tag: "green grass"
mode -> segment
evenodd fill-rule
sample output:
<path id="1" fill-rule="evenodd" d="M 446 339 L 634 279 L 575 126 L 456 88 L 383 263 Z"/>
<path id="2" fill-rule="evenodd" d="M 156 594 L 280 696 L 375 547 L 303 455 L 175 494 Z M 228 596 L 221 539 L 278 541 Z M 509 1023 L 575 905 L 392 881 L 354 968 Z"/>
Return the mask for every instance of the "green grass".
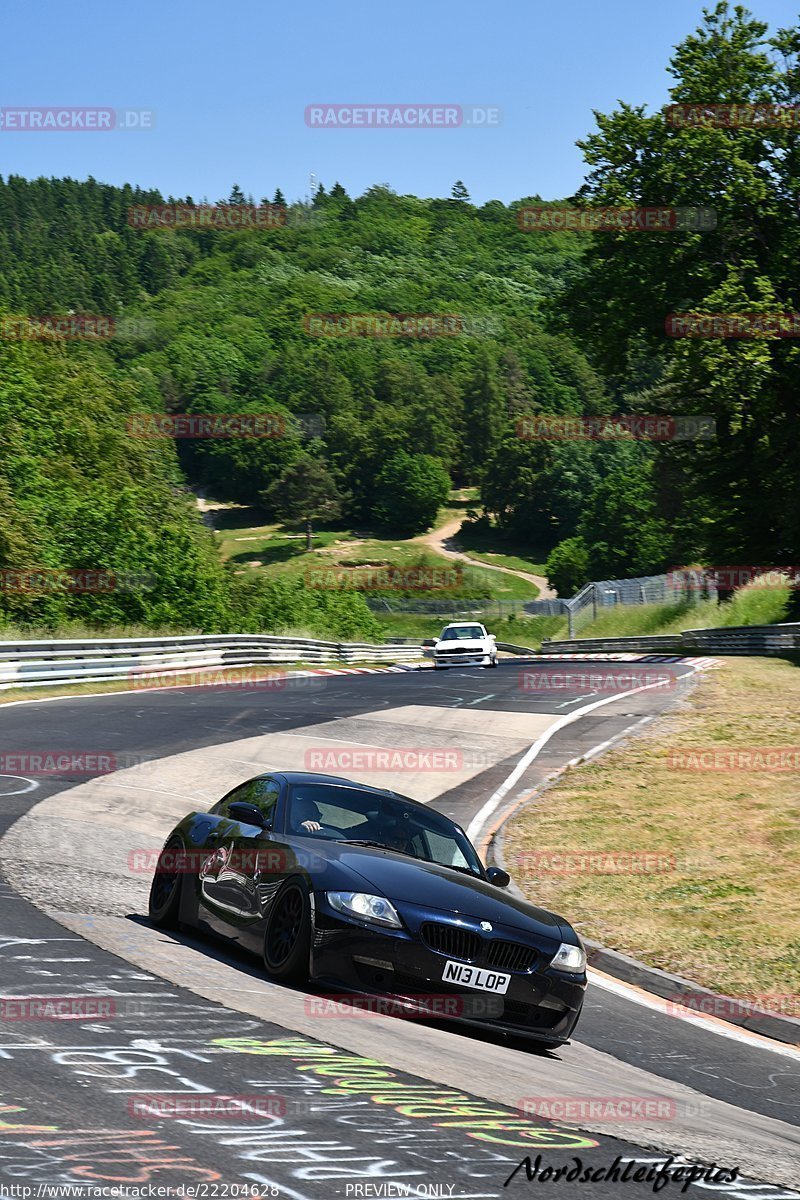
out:
<path id="1" fill-rule="evenodd" d="M 728 754 L 759 748 L 796 746 L 800 737 L 800 669 L 784 661 L 731 658 L 705 675 L 681 706 L 649 727 L 649 732 L 591 762 L 567 772 L 540 799 L 519 811 L 507 824 L 503 852 L 509 869 L 530 900 L 565 915 L 581 933 L 609 947 L 732 996 L 776 995 L 789 1004 L 776 1010 L 800 1017 L 800 810 L 796 772 L 752 769 L 732 759 L 716 769 L 690 769 L 688 752 L 712 748 Z M 663 854 L 661 871 L 599 873 L 581 868 L 580 855 L 636 852 Z M 542 865 L 551 854 L 574 852 L 574 868 L 558 876 Z M 546 856 L 539 860 L 521 857 L 533 851 Z"/>
<path id="2" fill-rule="evenodd" d="M 476 551 L 469 546 L 459 536 L 458 540 L 459 546 L 472 558 L 490 564 L 509 568 L 541 576 L 545 575 L 543 562 L 537 563 L 513 554 L 502 552 Z"/>
<path id="3" fill-rule="evenodd" d="M 472 557 L 496 565 L 544 576 L 546 553 L 537 550 L 505 539 L 500 530 L 480 531 L 467 522 L 462 527 L 455 539 L 459 548 Z"/>
<path id="4" fill-rule="evenodd" d="M 304 578 L 311 572 L 332 571 L 339 567 L 375 566 L 428 569 L 453 573 L 458 572 L 460 583 L 442 594 L 441 598 L 451 594 L 464 598 L 477 596 L 490 600 L 533 600 L 539 594 L 536 586 L 522 579 L 458 563 L 411 539 L 378 537 L 367 531 L 344 528 L 314 530 L 313 551 L 306 552 L 305 535 L 277 524 L 253 523 L 254 509 L 240 509 L 226 512 L 225 528 L 218 528 L 216 536 L 221 555 L 242 570 L 255 570 L 267 574 L 272 578 Z M 426 599 L 440 599 L 438 589 L 425 594 Z"/>
<path id="5" fill-rule="evenodd" d="M 713 600 L 705 600 L 693 605 L 689 603 L 632 605 L 617 606 L 599 611 L 597 619 L 581 625 L 577 632 L 578 638 L 587 638 L 676 634 L 688 629 L 770 624 L 786 620 L 790 600 L 790 589 L 786 587 L 764 587 L 755 583 L 738 590 L 730 600 L 720 604 Z M 567 637 L 567 621 L 563 619 L 557 638 Z"/>
<path id="6" fill-rule="evenodd" d="M 33 629 L 27 626 L 19 626 L 12 624 L 0 625 L 0 641 L 36 641 L 106 639 L 119 638 L 134 639 L 181 636 L 200 636 L 203 631 L 197 628 L 173 626 L 150 627 L 142 625 L 109 625 L 100 629 L 75 621 L 56 626 L 44 626 Z"/>
<path id="7" fill-rule="evenodd" d="M 562 619 L 552 617 L 496 618 L 489 615 L 476 615 L 477 620 L 486 625 L 489 632 L 494 634 L 498 641 L 539 649 L 543 637 L 555 637 Z M 422 639 L 437 636 L 449 621 L 467 619 L 459 616 L 446 615 L 386 614 L 376 613 L 386 637 L 398 636 Z"/>

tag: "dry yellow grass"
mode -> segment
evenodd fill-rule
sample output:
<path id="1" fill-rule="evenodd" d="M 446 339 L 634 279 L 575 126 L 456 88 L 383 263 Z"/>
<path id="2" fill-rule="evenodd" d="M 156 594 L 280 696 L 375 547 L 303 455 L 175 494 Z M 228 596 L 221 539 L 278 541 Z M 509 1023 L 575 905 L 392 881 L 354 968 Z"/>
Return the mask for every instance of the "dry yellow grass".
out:
<path id="1" fill-rule="evenodd" d="M 707 673 L 678 710 L 649 726 L 647 734 L 591 763 L 573 770 L 507 824 L 504 853 L 511 872 L 530 899 L 565 915 L 583 935 L 720 992 L 740 996 L 769 994 L 790 997 L 779 1005 L 787 1015 L 800 1016 L 800 770 L 730 769 L 699 770 L 676 766 L 675 752 L 713 748 L 736 754 L 761 747 L 800 748 L 800 668 L 782 660 L 727 659 L 719 669 Z M 529 852 L 657 852 L 675 859 L 661 872 L 601 874 L 584 871 L 556 876 L 524 868 L 516 856 Z"/>

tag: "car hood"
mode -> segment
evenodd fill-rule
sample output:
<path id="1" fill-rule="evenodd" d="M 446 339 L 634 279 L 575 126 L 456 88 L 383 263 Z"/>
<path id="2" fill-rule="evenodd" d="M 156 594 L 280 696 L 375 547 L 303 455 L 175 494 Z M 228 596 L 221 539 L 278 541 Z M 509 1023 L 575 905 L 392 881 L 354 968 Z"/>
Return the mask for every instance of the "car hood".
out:
<path id="1" fill-rule="evenodd" d="M 407 903 L 508 926 L 547 938 L 561 938 L 563 929 L 571 929 L 568 923 L 554 914 L 529 903 L 477 877 L 471 877 L 436 864 L 421 863 L 389 851 L 328 843 L 325 853 L 336 859 L 337 865 L 353 877 L 352 888 L 372 891 L 400 904 Z"/>
<path id="2" fill-rule="evenodd" d="M 439 650 L 444 648 L 464 650 L 469 651 L 483 648 L 489 639 L 446 639 L 436 643 L 434 649 Z"/>

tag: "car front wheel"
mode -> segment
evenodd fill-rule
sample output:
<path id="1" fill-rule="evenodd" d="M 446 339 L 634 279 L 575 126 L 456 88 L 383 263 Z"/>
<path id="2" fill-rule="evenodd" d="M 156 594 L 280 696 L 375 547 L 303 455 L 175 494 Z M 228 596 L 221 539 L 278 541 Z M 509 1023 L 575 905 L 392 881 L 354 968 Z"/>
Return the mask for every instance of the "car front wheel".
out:
<path id="1" fill-rule="evenodd" d="M 178 927 L 181 890 L 181 867 L 180 858 L 184 848 L 180 837 L 173 837 L 166 843 L 159 856 L 149 895 L 149 916 L 152 923 L 161 928 L 173 929 Z"/>
<path id="2" fill-rule="evenodd" d="M 279 891 L 272 904 L 264 937 L 263 958 L 266 971 L 270 978 L 278 982 L 302 985 L 308 981 L 311 938 L 311 909 L 308 891 L 299 880 L 289 882 Z"/>

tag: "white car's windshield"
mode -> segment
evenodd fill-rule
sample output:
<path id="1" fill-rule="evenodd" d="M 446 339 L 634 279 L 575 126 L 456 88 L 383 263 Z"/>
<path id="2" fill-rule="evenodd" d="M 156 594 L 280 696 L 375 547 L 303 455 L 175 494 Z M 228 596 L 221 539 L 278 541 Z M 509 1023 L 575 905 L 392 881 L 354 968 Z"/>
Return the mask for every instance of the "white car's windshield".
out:
<path id="1" fill-rule="evenodd" d="M 480 626 L 475 625 L 473 626 L 463 626 L 447 628 L 443 631 L 441 640 L 467 640 L 482 639 L 485 635 Z"/>

